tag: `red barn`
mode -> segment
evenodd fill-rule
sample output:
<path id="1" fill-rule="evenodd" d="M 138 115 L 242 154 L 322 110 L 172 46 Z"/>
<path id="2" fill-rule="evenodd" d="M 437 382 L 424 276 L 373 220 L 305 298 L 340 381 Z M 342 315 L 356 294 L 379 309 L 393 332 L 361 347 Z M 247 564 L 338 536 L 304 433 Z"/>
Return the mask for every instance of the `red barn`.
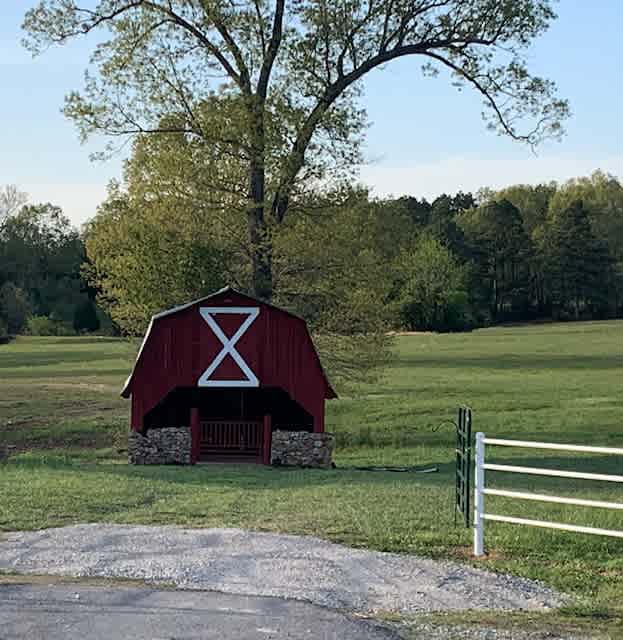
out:
<path id="1" fill-rule="evenodd" d="M 191 461 L 205 460 L 242 459 L 269 463 L 271 434 L 273 430 L 324 432 L 325 400 L 337 397 L 324 372 L 304 320 L 286 311 L 227 287 L 212 295 L 157 314 L 151 320 L 132 371 L 122 390 L 122 397 L 131 398 L 131 429 L 143 433 L 152 428 L 190 426 L 192 443 Z"/>

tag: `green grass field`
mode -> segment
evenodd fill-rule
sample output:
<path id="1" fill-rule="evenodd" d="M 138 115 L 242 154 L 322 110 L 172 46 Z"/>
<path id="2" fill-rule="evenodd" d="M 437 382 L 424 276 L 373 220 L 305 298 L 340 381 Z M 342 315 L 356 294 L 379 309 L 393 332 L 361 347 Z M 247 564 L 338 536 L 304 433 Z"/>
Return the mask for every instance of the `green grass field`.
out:
<path id="1" fill-rule="evenodd" d="M 0 443 L 8 445 L 10 457 L 0 465 L 0 531 L 40 528 L 78 522 L 171 523 L 196 526 L 232 526 L 315 535 L 351 545 L 469 560 L 471 531 L 453 525 L 454 417 L 460 403 L 474 408 L 474 428 L 496 436 L 623 447 L 623 321 L 488 329 L 469 334 L 404 336 L 397 339 L 393 363 L 382 380 L 329 404 L 327 425 L 337 436 L 336 471 L 288 470 L 249 466 L 129 467 L 124 457 L 128 404 L 117 395 L 136 351 L 136 342 L 105 338 L 22 338 L 0 348 Z M 490 555 L 481 565 L 543 580 L 583 599 L 566 613 L 565 624 L 576 624 L 584 615 L 593 630 L 603 630 L 605 637 L 623 637 L 623 540 L 491 523 L 487 526 L 486 542 Z M 623 512 L 516 502 L 491 497 L 487 511 L 623 530 Z M 622 473 L 621 458 L 492 448 L 492 459 L 559 468 Z M 597 482 L 511 477 L 489 473 L 488 484 L 623 502 L 621 486 Z M 365 464 L 437 465 L 440 473 L 425 475 L 357 471 L 353 467 Z"/>

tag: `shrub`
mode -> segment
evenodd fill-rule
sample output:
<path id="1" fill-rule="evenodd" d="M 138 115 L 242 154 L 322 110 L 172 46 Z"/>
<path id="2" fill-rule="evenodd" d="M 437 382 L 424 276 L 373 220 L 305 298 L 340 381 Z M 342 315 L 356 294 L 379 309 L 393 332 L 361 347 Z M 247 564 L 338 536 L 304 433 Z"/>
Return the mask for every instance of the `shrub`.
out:
<path id="1" fill-rule="evenodd" d="M 75 333 L 72 328 L 68 323 L 46 316 L 34 316 L 29 318 L 26 325 L 26 333 L 33 336 L 65 336 L 74 335 Z"/>
<path id="2" fill-rule="evenodd" d="M 30 335 L 37 336 L 55 335 L 55 324 L 48 316 L 33 316 L 28 319 L 26 326 L 26 333 Z"/>

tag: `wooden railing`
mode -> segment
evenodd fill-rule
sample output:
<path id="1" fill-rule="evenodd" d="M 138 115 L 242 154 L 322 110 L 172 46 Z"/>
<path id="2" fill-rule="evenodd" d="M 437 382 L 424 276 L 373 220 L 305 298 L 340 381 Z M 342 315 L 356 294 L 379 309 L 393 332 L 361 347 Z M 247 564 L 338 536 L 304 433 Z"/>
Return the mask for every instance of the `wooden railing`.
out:
<path id="1" fill-rule="evenodd" d="M 221 420 L 223 421 L 201 421 L 200 426 L 200 437 L 199 448 L 201 456 L 214 455 L 231 455 L 258 456 L 262 455 L 263 435 L 263 422 L 256 421 Z"/>

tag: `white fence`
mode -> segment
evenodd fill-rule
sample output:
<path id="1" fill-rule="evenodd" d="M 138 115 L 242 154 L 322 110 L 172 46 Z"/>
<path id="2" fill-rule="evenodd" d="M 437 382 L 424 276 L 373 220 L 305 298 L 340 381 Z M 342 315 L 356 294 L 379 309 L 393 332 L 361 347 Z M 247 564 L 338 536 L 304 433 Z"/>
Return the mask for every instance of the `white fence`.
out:
<path id="1" fill-rule="evenodd" d="M 522 474 L 603 481 L 623 483 L 623 476 L 617 475 L 555 470 L 546 468 L 528 467 L 499 464 L 488 464 L 485 460 L 485 445 L 512 447 L 618 455 L 623 456 L 623 448 L 614 448 L 501 439 L 488 438 L 480 431 L 476 436 L 475 459 L 474 548 L 474 556 L 484 556 L 484 542 L 485 524 L 487 520 L 614 537 L 623 538 L 623 531 L 605 529 L 485 513 L 485 495 L 561 504 L 623 510 L 623 503 L 608 502 L 488 488 L 485 485 L 485 470 Z"/>

